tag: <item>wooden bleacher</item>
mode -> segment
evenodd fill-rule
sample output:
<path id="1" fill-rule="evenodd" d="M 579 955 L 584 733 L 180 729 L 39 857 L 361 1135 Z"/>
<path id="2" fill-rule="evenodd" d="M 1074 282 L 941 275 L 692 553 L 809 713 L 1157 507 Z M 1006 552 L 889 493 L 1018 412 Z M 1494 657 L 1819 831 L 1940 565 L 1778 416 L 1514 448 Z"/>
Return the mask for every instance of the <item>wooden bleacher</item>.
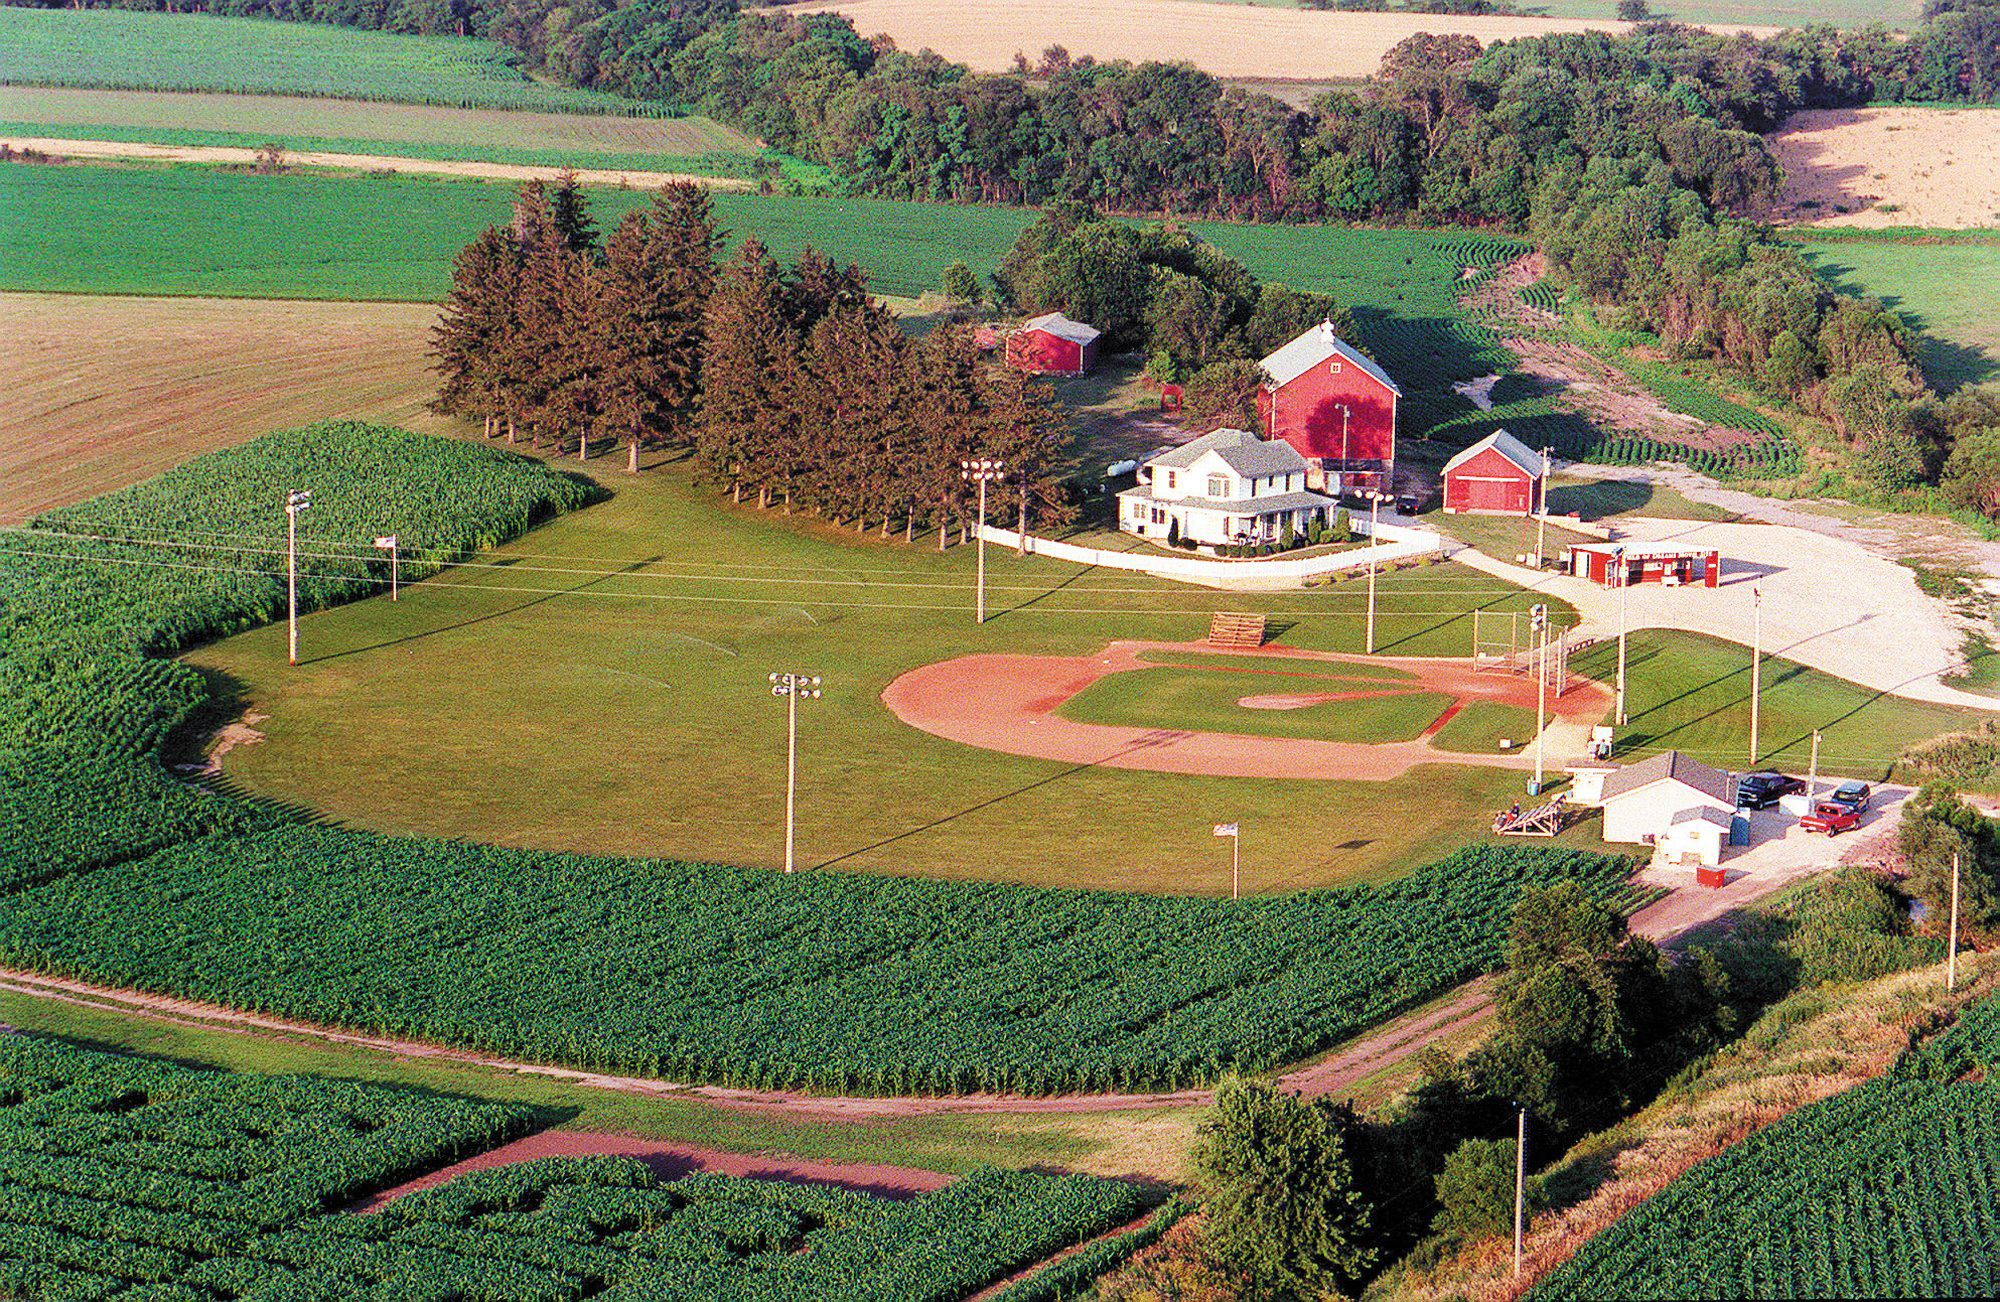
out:
<path id="1" fill-rule="evenodd" d="M 1263 645 L 1266 635 L 1266 617 L 1262 615 L 1233 613 L 1215 613 L 1212 618 L 1211 627 L 1206 640 L 1210 646 L 1233 649 L 1257 649 Z"/>
<path id="2" fill-rule="evenodd" d="M 1559 795 L 1544 805 L 1528 810 L 1501 810 L 1494 815 L 1493 832 L 1500 834 L 1531 836 L 1556 836 L 1562 829 L 1565 817 L 1566 797 Z"/>

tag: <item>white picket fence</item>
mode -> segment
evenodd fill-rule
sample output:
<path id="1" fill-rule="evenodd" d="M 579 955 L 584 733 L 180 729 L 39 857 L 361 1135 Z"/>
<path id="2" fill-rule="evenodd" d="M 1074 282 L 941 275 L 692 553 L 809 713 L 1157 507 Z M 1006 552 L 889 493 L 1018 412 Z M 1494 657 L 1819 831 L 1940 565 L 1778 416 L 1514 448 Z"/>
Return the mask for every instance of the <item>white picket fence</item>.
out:
<path id="1" fill-rule="evenodd" d="M 1178 555 L 1148 547 L 1126 552 L 1085 547 L 1029 535 L 1025 539 L 1025 553 L 1084 564 L 1185 580 L 1209 586 L 1237 588 L 1301 587 L 1308 579 L 1366 567 L 1369 563 L 1384 564 L 1437 553 L 1443 548 L 1443 538 L 1427 529 L 1381 523 L 1375 531 L 1382 541 L 1372 548 L 1298 557 L 1280 556 L 1234 560 Z M 1015 547 L 1022 542 L 1017 531 L 983 525 L 982 534 L 989 543 Z M 1357 534 L 1368 535 L 1371 527 L 1366 519 L 1355 519 L 1351 526 Z"/>

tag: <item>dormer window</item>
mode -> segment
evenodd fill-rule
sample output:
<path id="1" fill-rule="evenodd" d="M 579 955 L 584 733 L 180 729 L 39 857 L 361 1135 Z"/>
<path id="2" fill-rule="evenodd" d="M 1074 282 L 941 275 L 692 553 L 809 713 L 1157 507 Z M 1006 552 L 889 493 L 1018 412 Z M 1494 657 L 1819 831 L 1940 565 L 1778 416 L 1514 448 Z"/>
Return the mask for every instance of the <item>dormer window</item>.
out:
<path id="1" fill-rule="evenodd" d="M 1219 500 L 1226 499 L 1230 493 L 1230 481 L 1228 475 L 1218 474 L 1210 474 L 1207 480 L 1207 497 Z"/>

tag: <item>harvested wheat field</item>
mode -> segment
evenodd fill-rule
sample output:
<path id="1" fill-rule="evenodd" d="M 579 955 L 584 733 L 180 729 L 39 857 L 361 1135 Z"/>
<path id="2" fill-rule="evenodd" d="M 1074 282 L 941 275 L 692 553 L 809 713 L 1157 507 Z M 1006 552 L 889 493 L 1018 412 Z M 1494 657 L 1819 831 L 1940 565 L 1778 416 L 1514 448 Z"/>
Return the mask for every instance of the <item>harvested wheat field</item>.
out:
<path id="1" fill-rule="evenodd" d="M 436 388 L 425 357 L 434 305 L 0 294 L 0 427 L 0 526 L 152 476 L 190 457 L 254 437 L 270 429 L 337 417 L 367 417 L 418 429 L 439 429 L 446 423 L 422 410 Z"/>
<path id="2" fill-rule="evenodd" d="M 1918 227 L 1944 229 L 2000 226 L 2000 109 L 1893 107 L 1849 110 L 1815 110 L 1796 113 L 1770 142 L 1787 175 L 1777 217 L 1810 225 L 1863 228 Z"/>
<path id="3" fill-rule="evenodd" d="M 1100 0 L 1092 5 L 1050 6 L 1040 0 L 993 0 L 973 6 L 943 0 L 824 0 L 796 6 L 797 11 L 846 13 L 864 36 L 887 32 L 903 50 L 928 49 L 982 71 L 1010 69 L 1017 50 L 1033 57 L 1052 44 L 1102 60 L 1188 61 L 1224 78 L 1303 80 L 1364 77 L 1376 72 L 1383 55 L 1401 40 L 1418 32 L 1471 34 L 1484 43 L 1544 33 L 1626 29 L 1630 24 L 1601 20 L 1323 11 L 1168 0 Z M 1769 33 L 1778 29 L 1729 26 L 1717 30 Z"/>

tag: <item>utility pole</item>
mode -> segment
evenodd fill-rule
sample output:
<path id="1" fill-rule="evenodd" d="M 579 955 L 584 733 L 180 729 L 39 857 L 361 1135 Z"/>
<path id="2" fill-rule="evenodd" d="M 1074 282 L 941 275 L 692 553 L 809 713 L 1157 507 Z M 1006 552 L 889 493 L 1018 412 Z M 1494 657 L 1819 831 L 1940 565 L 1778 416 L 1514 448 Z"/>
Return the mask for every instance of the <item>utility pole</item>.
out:
<path id="1" fill-rule="evenodd" d="M 1542 452 L 1543 460 L 1539 482 L 1540 509 L 1537 516 L 1538 524 L 1536 555 L 1536 569 L 1544 568 L 1545 563 L 1544 557 L 1548 509 L 1547 498 L 1547 484 L 1553 447 L 1545 447 Z"/>
<path id="2" fill-rule="evenodd" d="M 1752 692 L 1749 754 L 1750 762 L 1754 768 L 1759 759 L 1759 734 L 1761 691 L 1761 589 L 1753 587 L 1754 630 L 1753 637 Z"/>
<path id="3" fill-rule="evenodd" d="M 1956 954 L 1958 947 L 1959 891 L 1960 881 L 1960 855 L 1954 852 L 1952 864 L 1952 878 L 1948 937 L 1947 982 L 1948 993 L 1956 991 Z"/>
<path id="4" fill-rule="evenodd" d="M 962 478 L 978 484 L 978 522 L 976 531 L 976 623 L 983 625 L 986 617 L 984 599 L 984 527 L 986 520 L 987 484 L 1004 478 L 1004 463 L 996 458 L 961 459 Z"/>
<path id="5" fill-rule="evenodd" d="M 1371 521 L 1369 554 L 1366 653 L 1372 655 L 1375 651 L 1376 580 L 1377 567 L 1373 552 L 1379 541 L 1378 530 L 1379 504 L 1387 496 L 1376 490 L 1370 490 L 1368 495 L 1371 503 Z"/>
<path id="6" fill-rule="evenodd" d="M 1536 634 L 1538 695 L 1534 780 L 1530 795 L 1539 795 L 1544 781 L 1544 744 L 1547 678 L 1548 614 L 1547 605 L 1538 603 L 1531 608 L 1531 630 Z"/>
<path id="7" fill-rule="evenodd" d="M 1523 1259 L 1525 1171 L 1525 1133 L 1526 1111 L 1524 1106 L 1519 1106 L 1517 1137 L 1517 1159 L 1514 1218 L 1514 1276 L 1518 1279 L 1522 1271 Z"/>
<path id="8" fill-rule="evenodd" d="M 296 519 L 299 512 L 309 508 L 311 500 L 311 490 L 294 490 L 288 493 L 286 506 L 288 537 L 288 656 L 290 665 L 295 666 L 299 663 L 298 656 L 296 558 Z"/>
<path id="9" fill-rule="evenodd" d="M 794 870 L 794 855 L 797 731 L 797 702 L 801 696 L 817 700 L 821 695 L 821 676 L 786 673 L 770 673 L 772 695 L 788 699 L 788 735 L 784 872 L 790 875 Z"/>
<path id="10" fill-rule="evenodd" d="M 1620 592 L 1620 617 L 1617 668 L 1615 723 L 1622 728 L 1627 722 L 1626 670 L 1627 660 L 1627 591 L 1629 584 L 1629 570 L 1625 560 L 1625 549 L 1621 547 L 1613 554 L 1617 568 L 1617 582 Z"/>
<path id="11" fill-rule="evenodd" d="M 1820 729 L 1814 729 L 1812 735 L 1811 754 L 1807 792 L 1809 813 L 1817 795 L 1817 780 L 1821 735 Z"/>
<path id="12" fill-rule="evenodd" d="M 374 539 L 374 547 L 388 551 L 391 565 L 392 601 L 397 601 L 399 585 L 398 578 L 398 540 L 396 535 L 379 536 Z"/>

